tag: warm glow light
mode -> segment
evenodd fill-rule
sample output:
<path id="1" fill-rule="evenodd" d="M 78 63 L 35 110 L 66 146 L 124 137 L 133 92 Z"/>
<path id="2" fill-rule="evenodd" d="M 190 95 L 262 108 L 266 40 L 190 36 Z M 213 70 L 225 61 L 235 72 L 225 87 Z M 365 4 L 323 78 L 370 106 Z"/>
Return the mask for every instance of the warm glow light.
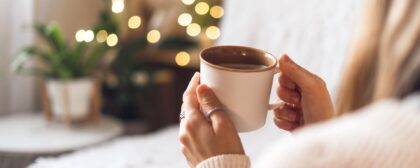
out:
<path id="1" fill-rule="evenodd" d="M 141 18 L 138 16 L 133 16 L 129 18 L 128 23 L 128 27 L 132 29 L 135 29 L 140 27 L 141 23 Z"/>
<path id="2" fill-rule="evenodd" d="M 120 13 L 124 10 L 125 4 L 124 6 L 124 1 L 122 0 L 115 0 L 117 1 L 113 1 L 112 6 L 112 12 L 116 13 Z"/>
<path id="3" fill-rule="evenodd" d="M 197 36 L 199 33 L 200 35 L 201 29 L 200 25 L 196 24 L 198 23 L 193 23 L 189 25 L 188 25 L 186 29 L 187 34 L 191 36 Z"/>
<path id="4" fill-rule="evenodd" d="M 157 30 L 150 30 L 152 31 L 148 32 L 147 37 L 147 41 L 151 43 L 157 43 L 160 39 L 160 32 Z"/>
<path id="5" fill-rule="evenodd" d="M 192 16 L 191 15 L 187 13 L 185 13 L 181 14 L 178 18 L 178 23 L 182 26 L 189 26 L 187 25 L 191 24 L 192 20 Z"/>
<path id="6" fill-rule="evenodd" d="M 106 41 L 108 36 L 108 35 L 107 31 L 103 30 L 101 30 L 97 32 L 96 37 L 97 42 L 101 43 Z"/>
<path id="7" fill-rule="evenodd" d="M 86 30 L 84 34 L 84 41 L 87 42 L 91 42 L 94 38 L 94 32 L 91 30 Z"/>
<path id="8" fill-rule="evenodd" d="M 181 66 L 185 66 L 188 65 L 189 61 L 190 63 L 190 56 L 187 52 L 183 51 L 182 51 L 178 53 L 177 54 L 175 58 L 175 61 L 177 65 Z"/>
<path id="9" fill-rule="evenodd" d="M 149 82 L 149 78 L 150 78 L 147 72 L 143 71 L 137 71 L 139 72 L 135 72 L 132 77 L 132 81 L 139 86 L 144 86 Z"/>
<path id="10" fill-rule="evenodd" d="M 117 45 L 118 43 L 118 38 L 116 34 L 110 34 L 107 38 L 106 42 L 109 47 L 112 47 Z"/>
<path id="11" fill-rule="evenodd" d="M 82 30 L 78 30 L 75 35 L 75 38 L 77 42 L 81 42 L 84 41 L 85 30 L 81 29 Z"/>
<path id="12" fill-rule="evenodd" d="M 194 3 L 196 1 L 194 0 L 182 0 L 182 2 L 186 5 L 190 5 Z"/>
<path id="13" fill-rule="evenodd" d="M 217 19 L 222 17 L 224 14 L 224 9 L 220 6 L 216 6 L 218 5 L 214 6 L 210 9 L 210 14 L 212 17 Z"/>
<path id="14" fill-rule="evenodd" d="M 208 38 L 211 39 L 215 40 L 216 39 L 220 36 L 220 31 L 218 27 L 214 26 L 209 26 L 206 30 L 206 32 L 205 33 Z"/>
<path id="15" fill-rule="evenodd" d="M 202 15 L 206 14 L 209 10 L 209 5 L 207 3 L 203 2 L 200 2 L 196 4 L 195 9 L 196 13 L 200 15 Z"/>

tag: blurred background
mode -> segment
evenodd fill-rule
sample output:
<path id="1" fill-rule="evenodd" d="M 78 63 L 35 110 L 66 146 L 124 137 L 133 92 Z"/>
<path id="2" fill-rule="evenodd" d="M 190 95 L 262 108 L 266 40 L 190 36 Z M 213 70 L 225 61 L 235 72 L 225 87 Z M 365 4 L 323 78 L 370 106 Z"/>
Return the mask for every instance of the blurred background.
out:
<path id="1" fill-rule="evenodd" d="M 289 0 L 270 0 L 252 1 L 230 0 L 96 0 L 92 1 L 76 0 L 4 0 L 0 6 L 0 117 L 0 167 L 117 167 L 186 167 L 177 142 L 178 116 L 182 100 L 182 94 L 194 72 L 199 70 L 199 51 L 213 45 L 243 45 L 260 48 L 276 55 L 287 53 L 300 64 L 324 78 L 334 97 L 357 15 L 359 1 L 342 1 L 328 0 L 296 2 Z M 271 138 L 284 138 L 288 133 L 275 129 L 269 116 L 266 127 L 254 132 L 241 134 L 242 140 L 251 157 L 256 157 Z"/>
<path id="2" fill-rule="evenodd" d="M 21 51 L 32 45 L 49 52 L 49 41 L 55 38 L 63 38 L 63 42 L 70 47 L 78 48 L 78 43 L 85 43 L 87 50 L 102 45 L 102 50 L 96 65 L 92 66 L 94 72 L 77 76 L 77 69 L 89 68 L 82 65 L 84 61 L 79 61 L 77 67 L 66 69 L 71 74 L 67 77 L 61 74 L 56 76 L 30 73 L 32 77 L 24 76 L 17 76 L 22 70 L 6 76 L 12 79 L 2 87 L 2 93 L 11 97 L 2 103 L 1 113 L 8 113 L 41 110 L 38 87 L 35 80 L 77 80 L 81 78 L 93 78 L 100 83 L 103 102 L 103 113 L 108 114 L 123 120 L 144 120 L 148 130 L 156 129 L 169 124 L 177 122 L 177 111 L 180 104 L 180 97 L 192 73 L 198 69 L 198 53 L 202 48 L 210 46 L 220 35 L 218 23 L 224 12 L 218 1 L 206 1 L 194 4 L 192 0 L 136 1 L 111 0 L 107 1 L 55 1 L 41 0 L 21 3 L 9 1 L 11 8 L 7 21 L 8 33 L 3 33 L 9 41 L 2 51 L 2 55 L 8 55 L 2 66 L 2 76 L 8 75 L 10 67 L 7 63 L 13 62 Z M 27 72 L 41 69 L 32 64 L 43 64 L 50 69 L 55 69 L 49 61 L 40 62 L 35 52 L 27 52 L 22 65 Z M 52 27 L 58 28 L 57 37 L 43 33 Z M 57 66 L 67 66 L 72 60 L 61 59 L 62 63 Z M 37 30 L 36 24 L 44 26 L 46 30 Z M 91 57 L 87 53 L 85 56 L 83 52 L 79 53 L 80 57 Z M 159 121 L 154 118 L 160 116 Z"/>

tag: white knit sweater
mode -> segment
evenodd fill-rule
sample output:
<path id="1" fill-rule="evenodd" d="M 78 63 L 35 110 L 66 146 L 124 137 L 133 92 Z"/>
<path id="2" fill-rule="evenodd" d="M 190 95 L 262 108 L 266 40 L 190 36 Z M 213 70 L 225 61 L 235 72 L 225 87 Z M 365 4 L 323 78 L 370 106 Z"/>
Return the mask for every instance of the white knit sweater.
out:
<path id="1" fill-rule="evenodd" d="M 252 167 L 265 168 L 283 167 L 288 168 L 298 168 L 309 167 L 313 168 L 344 167 L 359 168 L 374 167 L 381 168 L 396 167 L 400 168 L 407 167 L 420 168 L 420 93 L 400 101 L 392 100 L 384 100 L 362 109 L 355 113 L 333 120 L 305 128 L 296 132 L 293 138 L 287 141 L 283 140 L 278 141 L 265 151 L 263 156 Z M 207 159 L 196 166 L 199 168 L 246 168 L 251 166 L 248 156 L 242 155 L 220 155 Z"/>

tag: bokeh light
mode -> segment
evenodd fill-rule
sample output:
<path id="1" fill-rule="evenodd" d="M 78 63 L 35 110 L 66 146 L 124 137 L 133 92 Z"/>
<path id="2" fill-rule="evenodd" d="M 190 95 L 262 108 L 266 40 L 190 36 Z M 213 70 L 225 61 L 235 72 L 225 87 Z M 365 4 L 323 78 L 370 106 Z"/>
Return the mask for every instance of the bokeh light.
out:
<path id="1" fill-rule="evenodd" d="M 115 0 L 114 2 L 113 0 L 112 7 L 112 12 L 116 13 L 120 13 L 124 10 L 125 4 L 124 6 L 124 1 L 122 0 Z"/>
<path id="2" fill-rule="evenodd" d="M 217 39 L 220 35 L 220 29 L 218 27 L 214 26 L 209 26 L 206 30 L 206 32 L 205 33 L 208 38 L 213 40 Z"/>
<path id="3" fill-rule="evenodd" d="M 179 15 L 178 19 L 178 23 L 182 26 L 189 26 L 187 25 L 191 24 L 192 20 L 192 16 L 188 13 L 181 13 L 183 14 Z"/>
<path id="4" fill-rule="evenodd" d="M 136 29 L 140 27 L 141 23 L 141 18 L 138 16 L 133 16 L 129 18 L 128 23 L 128 27 L 132 29 Z"/>
<path id="5" fill-rule="evenodd" d="M 150 77 L 148 73 L 144 71 L 136 71 L 138 72 L 134 72 L 132 76 L 132 80 L 135 84 L 139 86 L 144 86 L 148 84 L 146 83 L 148 83 L 150 79 L 149 79 Z"/>
<path id="6" fill-rule="evenodd" d="M 75 38 L 77 42 L 81 42 L 85 40 L 84 39 L 85 30 L 81 29 L 82 30 L 78 30 L 75 35 Z"/>
<path id="7" fill-rule="evenodd" d="M 200 15 L 202 15 L 206 14 L 209 10 L 209 5 L 205 2 L 200 2 L 196 4 L 195 8 L 195 12 Z"/>
<path id="8" fill-rule="evenodd" d="M 110 34 L 107 38 L 106 42 L 109 47 L 112 47 L 117 45 L 118 43 L 118 38 L 116 34 Z"/>
<path id="9" fill-rule="evenodd" d="M 101 43 L 106 41 L 108 36 L 108 35 L 107 31 L 103 30 L 101 30 L 97 32 L 96 37 L 97 42 Z"/>
<path id="10" fill-rule="evenodd" d="M 210 10 L 210 14 L 212 17 L 217 19 L 222 17 L 224 14 L 224 9 L 220 6 L 217 5 L 213 6 Z"/>
<path id="11" fill-rule="evenodd" d="M 87 42 L 91 42 L 94 38 L 94 32 L 91 30 L 86 30 L 84 33 L 84 41 Z"/>
<path id="12" fill-rule="evenodd" d="M 147 41 L 151 43 L 157 43 L 160 39 L 160 32 L 157 30 L 150 30 L 152 31 L 148 32 L 147 37 Z"/>
<path id="13" fill-rule="evenodd" d="M 175 58 L 175 61 L 177 65 L 181 66 L 185 66 L 188 65 L 189 61 L 190 63 L 190 56 L 187 52 L 183 51 L 182 51 L 178 53 L 177 54 Z"/>
<path id="14" fill-rule="evenodd" d="M 188 25 L 186 29 L 186 33 L 190 36 L 196 36 L 200 34 L 201 30 L 201 29 L 200 25 L 196 23 L 191 23 L 193 24 Z"/>
<path id="15" fill-rule="evenodd" d="M 186 5 L 190 5 L 194 3 L 196 1 L 194 0 L 182 0 L 182 2 Z"/>

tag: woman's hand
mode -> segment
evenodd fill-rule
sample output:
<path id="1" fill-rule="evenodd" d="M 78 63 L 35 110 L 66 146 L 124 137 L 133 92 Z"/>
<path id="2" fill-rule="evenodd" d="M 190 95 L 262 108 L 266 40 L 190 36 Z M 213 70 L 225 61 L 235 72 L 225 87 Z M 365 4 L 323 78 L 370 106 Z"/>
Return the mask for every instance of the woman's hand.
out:
<path id="1" fill-rule="evenodd" d="M 181 144 L 181 149 L 188 162 L 191 167 L 195 167 L 200 162 L 214 156 L 224 154 L 244 154 L 244 152 L 240 139 L 234 126 L 230 119 L 223 111 L 223 107 L 211 89 L 204 85 L 199 85 L 199 73 L 196 73 L 191 80 L 184 94 L 183 99 L 184 102 L 182 106 L 179 135 L 179 139 Z M 207 117 L 206 115 L 209 111 L 214 111 Z"/>
<path id="2" fill-rule="evenodd" d="M 333 105 L 324 81 L 322 79 L 296 64 L 287 55 L 283 55 L 279 60 L 281 75 L 279 78 L 280 85 L 277 90 L 277 94 L 281 100 L 287 103 L 274 110 L 275 117 L 274 118 L 274 122 L 279 128 L 287 130 L 293 130 L 298 127 L 308 123 L 313 123 L 329 119 L 334 115 Z"/>

